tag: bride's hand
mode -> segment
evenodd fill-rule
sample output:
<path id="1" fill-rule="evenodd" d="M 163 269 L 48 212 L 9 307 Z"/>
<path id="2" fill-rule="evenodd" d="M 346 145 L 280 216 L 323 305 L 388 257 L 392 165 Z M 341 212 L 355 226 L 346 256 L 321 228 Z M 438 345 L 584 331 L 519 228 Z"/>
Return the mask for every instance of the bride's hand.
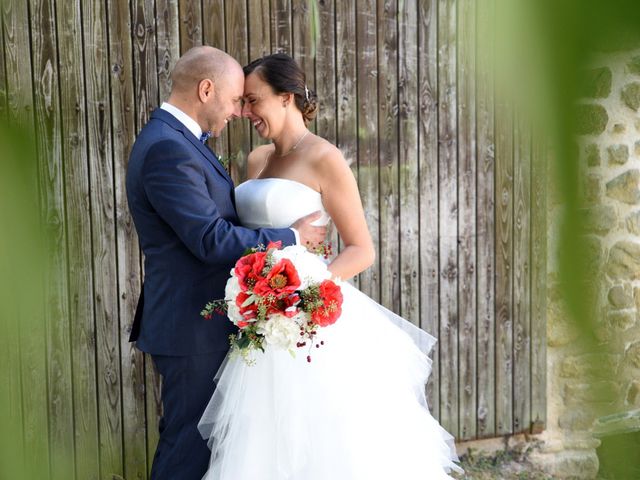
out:
<path id="1" fill-rule="evenodd" d="M 292 228 L 298 231 L 301 244 L 311 249 L 322 243 L 326 237 L 327 229 L 326 225 L 320 226 L 314 226 L 310 224 L 322 217 L 322 211 L 316 211 L 297 220 L 291 227 Z"/>

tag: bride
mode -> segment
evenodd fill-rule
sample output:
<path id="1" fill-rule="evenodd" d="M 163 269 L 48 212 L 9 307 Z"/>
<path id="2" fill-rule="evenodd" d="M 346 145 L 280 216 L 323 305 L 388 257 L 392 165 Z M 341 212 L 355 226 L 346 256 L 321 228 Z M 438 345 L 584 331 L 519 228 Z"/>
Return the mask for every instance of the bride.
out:
<path id="1" fill-rule="evenodd" d="M 429 413 L 424 390 L 432 363 L 427 356 L 436 339 L 389 311 L 345 282 L 343 286 L 343 313 L 334 325 L 321 329 L 325 346 L 314 350 L 312 363 L 302 351 L 293 359 L 286 351 L 271 349 L 257 353 L 255 364 L 248 366 L 240 356 L 230 356 L 216 376 L 217 388 L 198 426 L 212 451 L 207 480 L 304 480 L 449 479 L 448 471 L 459 471 L 452 438 Z M 272 143 L 258 147 L 248 155 L 248 181 L 237 187 L 235 195 L 239 217 L 244 225 L 252 228 L 288 226 L 299 217 L 319 210 L 323 213 L 318 222 L 334 221 L 345 247 L 327 266 L 334 277 L 350 278 L 368 268 L 374 262 L 374 247 L 368 231 L 356 181 L 339 149 L 306 128 L 317 112 L 317 95 L 306 87 L 304 73 L 290 56 L 275 53 L 246 65 L 243 115 L 250 120 L 258 134 Z"/>

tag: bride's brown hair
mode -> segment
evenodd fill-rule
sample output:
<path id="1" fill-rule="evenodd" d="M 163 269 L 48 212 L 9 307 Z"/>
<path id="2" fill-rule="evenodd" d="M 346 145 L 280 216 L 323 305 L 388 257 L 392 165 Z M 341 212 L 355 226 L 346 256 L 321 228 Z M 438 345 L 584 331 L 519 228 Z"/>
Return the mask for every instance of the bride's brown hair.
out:
<path id="1" fill-rule="evenodd" d="M 277 53 L 254 60 L 243 68 L 245 77 L 252 73 L 256 73 L 260 78 L 271 86 L 275 93 L 293 93 L 296 105 L 301 112 L 306 125 L 314 119 L 318 110 L 318 101 L 316 93 L 306 85 L 305 74 L 293 58 L 286 54 L 282 53 Z"/>

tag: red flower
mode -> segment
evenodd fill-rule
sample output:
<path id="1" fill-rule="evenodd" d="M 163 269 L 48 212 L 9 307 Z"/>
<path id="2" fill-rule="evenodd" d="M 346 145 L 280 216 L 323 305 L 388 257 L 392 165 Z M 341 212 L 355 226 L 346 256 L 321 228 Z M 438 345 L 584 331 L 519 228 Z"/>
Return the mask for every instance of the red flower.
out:
<path id="1" fill-rule="evenodd" d="M 238 327 L 242 329 L 243 328 L 247 327 L 249 324 L 249 322 L 242 321 L 238 321 L 237 324 Z"/>
<path id="2" fill-rule="evenodd" d="M 240 310 L 240 314 L 246 319 L 250 320 L 256 318 L 257 314 L 258 306 L 255 301 L 248 305 L 243 307 L 243 305 L 250 295 L 245 292 L 240 292 L 236 298 L 236 304 Z"/>
<path id="3" fill-rule="evenodd" d="M 300 302 L 300 298 L 298 294 L 293 294 L 277 300 L 270 305 L 268 310 L 268 314 L 278 313 L 290 318 L 294 317 L 301 310 L 296 306 Z"/>
<path id="4" fill-rule="evenodd" d="M 282 259 L 272 267 L 267 276 L 259 279 L 256 283 L 253 289 L 254 293 L 263 297 L 268 297 L 272 296 L 279 299 L 294 293 L 300 285 L 300 280 L 296 269 L 292 262 L 287 259 Z"/>
<path id="5" fill-rule="evenodd" d="M 267 246 L 267 251 L 273 249 L 282 249 L 282 241 L 279 240 L 275 242 L 269 242 L 269 244 Z"/>
<path id="6" fill-rule="evenodd" d="M 265 252 L 257 252 L 242 257 L 237 261 L 234 270 L 240 285 L 243 290 L 252 289 L 255 285 L 262 278 L 262 272 L 265 266 L 266 254 Z"/>
<path id="7" fill-rule="evenodd" d="M 341 314 L 341 309 L 343 298 L 340 287 L 330 280 L 324 280 L 319 287 L 319 295 L 323 305 L 311 312 L 311 318 L 314 323 L 322 327 L 334 324 Z"/>

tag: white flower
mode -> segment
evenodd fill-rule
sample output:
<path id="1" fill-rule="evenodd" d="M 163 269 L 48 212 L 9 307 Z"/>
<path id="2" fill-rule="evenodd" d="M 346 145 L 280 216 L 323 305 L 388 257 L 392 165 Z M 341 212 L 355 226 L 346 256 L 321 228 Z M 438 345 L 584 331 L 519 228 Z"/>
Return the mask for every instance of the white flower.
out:
<path id="1" fill-rule="evenodd" d="M 297 245 L 293 245 L 280 250 L 274 250 L 273 257 L 276 262 L 284 258 L 288 259 L 293 263 L 298 273 L 301 283 L 300 290 L 304 290 L 311 283 L 319 283 L 326 279 L 330 279 L 331 275 L 327 268 L 327 266 L 319 256 L 310 252 L 303 246 Z"/>
<path id="2" fill-rule="evenodd" d="M 267 344 L 280 349 L 290 350 L 294 348 L 299 337 L 299 327 L 294 318 L 289 318 L 283 315 L 276 314 L 271 316 L 265 321 L 261 321 L 258 325 L 257 333 L 263 335 Z"/>
<path id="3" fill-rule="evenodd" d="M 232 322 L 237 325 L 238 321 L 243 321 L 244 319 L 240 313 L 240 309 L 236 304 L 236 296 L 242 291 L 238 280 L 233 270 L 231 272 L 231 276 L 228 280 L 225 287 L 225 299 L 227 303 L 227 315 Z"/>

